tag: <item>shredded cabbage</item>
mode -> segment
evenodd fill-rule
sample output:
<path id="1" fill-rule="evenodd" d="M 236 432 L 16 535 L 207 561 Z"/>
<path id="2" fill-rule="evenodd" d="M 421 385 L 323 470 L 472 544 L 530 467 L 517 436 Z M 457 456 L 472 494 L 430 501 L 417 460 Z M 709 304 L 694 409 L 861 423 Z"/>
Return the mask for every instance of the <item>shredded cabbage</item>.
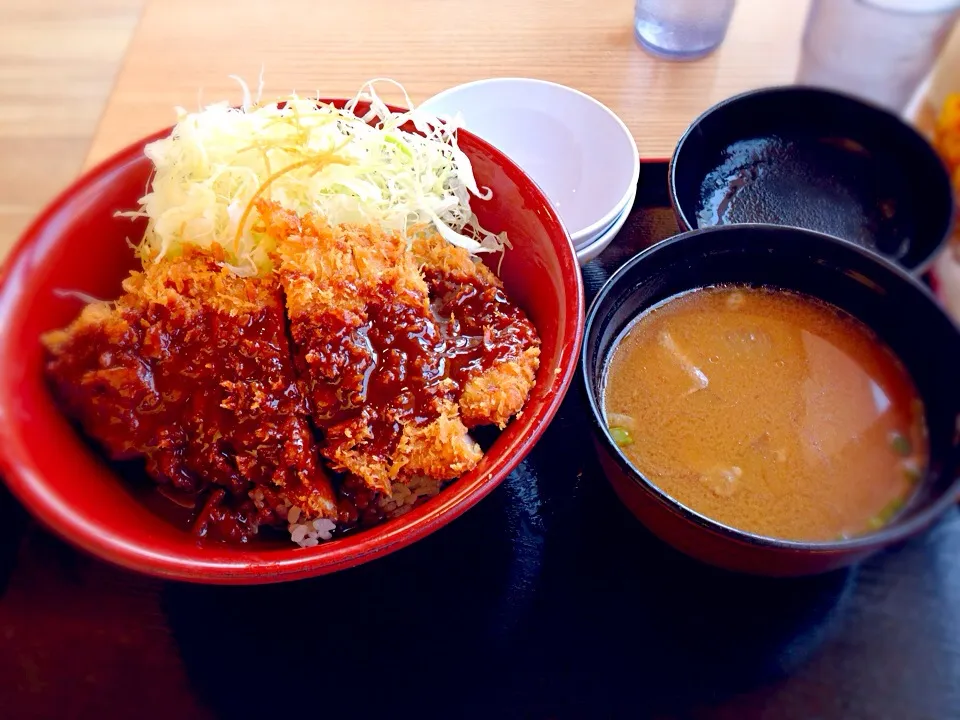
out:
<path id="1" fill-rule="evenodd" d="M 220 102 L 192 114 L 178 108 L 178 122 L 169 136 L 149 144 L 144 151 L 156 169 L 138 210 L 122 215 L 148 218 L 148 226 L 136 252 L 144 263 L 179 254 L 185 245 L 208 247 L 217 242 L 227 252 L 225 265 L 242 275 L 254 275 L 269 269 L 272 242 L 258 230 L 254 200 L 263 197 L 299 214 L 317 213 L 331 223 L 377 224 L 386 229 L 411 233 L 431 223 L 446 241 L 475 253 L 502 251 L 508 244 L 505 232 L 497 235 L 480 228 L 470 206 L 471 196 L 488 200 L 491 191 L 478 188 L 469 159 L 457 146 L 456 120 L 435 118 L 415 109 L 393 114 L 374 91 L 376 80 L 367 82 L 343 110 L 295 95 L 264 105 L 253 102 L 243 81 L 244 104 L 238 109 Z M 359 102 L 370 102 L 370 110 L 361 118 L 353 112 Z M 399 129 L 410 121 L 422 135 Z"/>

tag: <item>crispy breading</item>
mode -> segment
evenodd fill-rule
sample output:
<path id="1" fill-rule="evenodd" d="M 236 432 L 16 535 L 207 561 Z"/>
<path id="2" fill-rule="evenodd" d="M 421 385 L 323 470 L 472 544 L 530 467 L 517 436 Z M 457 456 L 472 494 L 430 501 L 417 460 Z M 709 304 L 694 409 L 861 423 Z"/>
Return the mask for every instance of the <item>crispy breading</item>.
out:
<path id="1" fill-rule="evenodd" d="M 264 487 L 315 517 L 336 517 L 333 490 L 319 463 L 303 400 L 297 390 L 292 356 L 286 336 L 281 291 L 274 278 L 243 278 L 221 268 L 213 256 L 190 251 L 178 258 L 148 265 L 144 272 L 133 273 L 123 284 L 124 294 L 113 304 L 89 304 L 69 327 L 43 337 L 49 353 L 48 374 L 69 413 L 116 458 L 145 457 L 150 476 L 183 492 L 196 493 L 211 483 L 227 490 L 230 507 L 256 530 L 247 496 L 255 485 Z"/>
<path id="2" fill-rule="evenodd" d="M 501 291 L 502 283 L 487 266 L 463 249 L 449 244 L 436 234 L 419 236 L 411 247 L 426 276 L 437 313 L 457 312 L 456 302 L 445 307 L 442 296 L 463 287 L 469 287 L 471 292 L 486 296 L 487 302 L 479 303 L 470 298 L 469 314 L 462 313 L 457 319 L 463 333 L 481 338 L 483 343 L 505 348 L 502 352 L 473 365 L 467 372 L 459 399 L 460 416 L 467 427 L 494 423 L 502 428 L 523 407 L 534 385 L 539 364 L 540 342 L 535 330 L 524 314 L 509 302 Z"/>
<path id="3" fill-rule="evenodd" d="M 226 535 L 232 526 L 244 541 L 261 524 L 283 525 L 290 503 L 302 509 L 298 519 L 335 518 L 345 528 L 382 519 L 384 508 L 407 509 L 442 483 L 472 470 L 483 456 L 468 427 L 492 423 L 502 426 L 523 407 L 535 382 L 540 350 L 536 330 L 523 313 L 506 298 L 500 280 L 478 260 L 434 235 L 413 239 L 372 227 L 331 226 L 313 215 L 302 216 L 260 199 L 255 230 L 273 239 L 275 271 L 265 277 L 241 277 L 221 267 L 223 255 L 192 251 L 131 274 L 117 303 L 91 303 L 67 329 L 48 333 L 49 374 L 66 408 L 115 458 L 145 457 L 151 476 L 191 495 L 204 492 L 203 522 Z M 319 463 L 318 451 L 342 477 L 337 502 Z M 307 416 L 323 435 L 316 443 Z M 395 501 L 391 496 L 396 487 L 404 489 Z"/>
<path id="4" fill-rule="evenodd" d="M 442 480 L 450 480 L 475 466 L 482 454 L 469 437 L 451 397 L 457 386 L 444 379 L 443 340 L 431 310 L 428 289 L 403 236 L 374 228 L 332 227 L 312 215 L 299 216 L 264 201 L 257 205 L 264 227 L 276 243 L 277 272 L 286 294 L 287 313 L 305 394 L 311 401 L 315 423 L 326 432 L 320 449 L 335 470 L 357 475 L 372 489 L 389 496 L 393 481 L 418 473 Z"/>
<path id="5" fill-rule="evenodd" d="M 384 301 L 388 295 L 399 295 L 399 300 L 417 311 L 427 308 L 427 288 L 408 257 L 405 242 L 399 235 L 380 232 L 372 228 L 332 228 L 314 215 L 301 216 L 262 201 L 257 205 L 266 229 L 276 240 L 277 273 L 285 294 L 287 314 L 307 397 L 312 400 L 315 419 L 322 426 L 345 405 L 361 405 L 368 372 L 377 364 L 374 351 L 369 342 L 370 303 Z"/>
<path id="6" fill-rule="evenodd" d="M 502 282 L 481 260 L 464 249 L 450 244 L 437 234 L 428 232 L 419 234 L 412 241 L 411 249 L 418 263 L 423 267 L 441 272 L 447 276 L 455 276 L 461 278 L 477 278 L 486 285 L 503 288 Z"/>
<path id="7" fill-rule="evenodd" d="M 137 419 L 137 407 L 156 405 L 160 399 L 152 381 L 149 366 L 141 357 L 139 352 L 142 342 L 138 310 L 119 303 L 116 308 L 105 302 L 96 302 L 86 305 L 81 313 L 67 328 L 46 333 L 42 338 L 51 358 L 46 369 L 54 384 L 60 402 L 67 414 L 77 419 L 88 433 L 99 441 L 114 459 L 127 459 L 139 456 L 149 439 Z"/>
<path id="8" fill-rule="evenodd" d="M 492 423 L 502 428 L 515 415 L 522 409 L 534 385 L 536 373 L 539 363 L 540 347 L 528 347 L 518 359 L 503 361 L 481 372 L 474 374 L 465 384 L 459 401 L 460 411 L 464 423 L 469 427 Z"/>
<path id="9" fill-rule="evenodd" d="M 459 476 L 475 467 L 482 458 L 482 450 L 468 435 L 466 426 L 458 415 L 456 403 L 445 401 L 437 418 L 425 425 L 405 424 L 390 474 L 396 476 L 402 472 L 406 477 L 423 476 L 431 478 L 450 479 Z"/>

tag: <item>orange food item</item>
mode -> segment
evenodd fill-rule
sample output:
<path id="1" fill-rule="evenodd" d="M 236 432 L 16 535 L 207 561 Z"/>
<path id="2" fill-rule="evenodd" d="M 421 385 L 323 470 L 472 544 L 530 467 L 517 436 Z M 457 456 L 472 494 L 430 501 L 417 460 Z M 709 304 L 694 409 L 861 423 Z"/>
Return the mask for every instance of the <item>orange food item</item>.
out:
<path id="1" fill-rule="evenodd" d="M 312 214 L 301 217 L 263 201 L 257 203 L 264 229 L 276 240 L 277 274 L 284 289 L 290 329 L 304 393 L 311 400 L 314 420 L 325 436 L 320 450 L 335 470 L 358 476 L 373 490 L 389 494 L 394 480 L 420 476 L 447 481 L 475 467 L 483 454 L 469 437 L 466 428 L 481 424 L 505 424 L 524 404 L 533 385 L 539 357 L 539 337 L 524 313 L 506 299 L 500 281 L 480 262 L 434 235 L 410 242 L 400 234 L 345 227 L 333 228 Z M 482 400 L 476 387 L 485 377 L 490 381 Z"/>
<path id="2" fill-rule="evenodd" d="M 284 527 L 289 506 L 297 506 L 308 519 L 336 518 L 335 492 L 318 459 L 304 398 L 297 391 L 293 359 L 286 336 L 282 293 L 273 279 L 239 277 L 218 267 L 217 258 L 195 250 L 173 260 L 152 264 L 124 281 L 124 294 L 113 304 L 93 303 L 68 327 L 43 337 L 50 355 L 46 371 L 63 406 L 114 459 L 145 458 L 147 473 L 181 503 L 196 506 L 195 530 L 200 536 L 245 543 L 263 525 Z"/>
<path id="3" fill-rule="evenodd" d="M 960 196 L 960 93 L 955 93 L 948 96 L 938 117 L 934 131 L 934 146 L 943 159 L 950 171 L 955 190 Z"/>
<path id="4" fill-rule="evenodd" d="M 484 423 L 502 426 L 523 407 L 534 385 L 541 339 L 524 313 L 506 298 L 500 280 L 471 254 L 433 235 L 412 239 L 371 226 L 332 226 L 311 213 L 301 216 L 266 200 L 257 200 L 257 231 L 272 239 L 273 272 L 243 278 L 224 266 L 223 250 L 187 250 L 183 255 L 150 264 L 124 281 L 124 294 L 114 303 L 91 303 L 71 325 L 44 338 L 49 354 L 47 372 L 63 408 L 115 459 L 144 459 L 147 473 L 176 504 L 194 511 L 196 533 L 244 543 L 264 526 L 288 530 L 294 542 L 310 544 L 402 512 L 476 466 L 483 454 L 467 429 Z M 338 477 L 327 478 L 320 458 Z"/>

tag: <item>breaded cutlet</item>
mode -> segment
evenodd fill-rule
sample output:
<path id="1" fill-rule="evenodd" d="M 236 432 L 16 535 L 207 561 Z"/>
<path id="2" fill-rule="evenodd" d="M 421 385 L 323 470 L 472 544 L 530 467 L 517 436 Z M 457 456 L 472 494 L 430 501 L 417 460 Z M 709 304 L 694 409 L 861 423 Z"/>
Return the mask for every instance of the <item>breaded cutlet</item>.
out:
<path id="1" fill-rule="evenodd" d="M 474 467 L 483 455 L 460 418 L 454 396 L 458 388 L 445 372 L 444 341 L 430 308 L 428 288 L 401 235 L 369 227 L 332 227 L 313 215 L 300 216 L 262 200 L 257 205 L 263 230 L 275 240 L 277 273 L 284 290 L 291 335 L 305 395 L 310 399 L 315 423 L 325 432 L 321 451 L 335 470 L 360 477 L 369 488 L 390 496 L 392 480 L 421 476 L 449 481 Z"/>
<path id="2" fill-rule="evenodd" d="M 456 334 L 472 339 L 491 350 L 467 363 L 459 380 L 462 390 L 458 397 L 460 415 L 467 427 L 496 423 L 502 429 L 510 418 L 522 409 L 534 384 L 539 363 L 540 340 L 535 328 L 523 312 L 505 297 L 502 283 L 489 268 L 462 248 L 450 244 L 436 234 L 417 236 L 412 245 L 413 252 L 429 287 L 434 311 L 438 316 L 457 323 Z"/>
<path id="3" fill-rule="evenodd" d="M 242 540 L 255 533 L 260 523 L 283 525 L 287 503 L 299 506 L 306 517 L 336 518 L 334 491 L 319 462 L 304 403 L 296 385 L 293 358 L 286 335 L 281 291 L 275 278 L 243 278 L 219 267 L 216 256 L 189 250 L 177 259 L 148 264 L 143 272 L 132 273 L 123 283 L 124 294 L 114 303 L 90 303 L 67 329 L 48 333 L 43 339 L 49 353 L 48 375 L 67 412 L 116 459 L 145 457 L 147 472 L 158 482 L 188 496 L 206 492 L 208 518 L 200 518 L 200 531 Z M 256 503 L 250 497 L 257 488 Z"/>

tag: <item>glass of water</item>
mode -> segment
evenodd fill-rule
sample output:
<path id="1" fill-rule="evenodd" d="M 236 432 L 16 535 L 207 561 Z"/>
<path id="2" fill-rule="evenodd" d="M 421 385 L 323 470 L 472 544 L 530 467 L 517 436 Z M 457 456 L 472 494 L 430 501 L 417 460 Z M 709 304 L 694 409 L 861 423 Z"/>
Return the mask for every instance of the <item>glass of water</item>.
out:
<path id="1" fill-rule="evenodd" d="M 703 57 L 718 47 L 725 37 L 735 5 L 735 0 L 635 0 L 634 30 L 637 40 L 644 49 L 658 56 L 676 60 L 687 60 Z"/>
<path id="2" fill-rule="evenodd" d="M 835 89 L 867 99 L 896 112 L 903 112 L 920 84 L 931 70 L 949 34 L 960 8 L 960 0 L 813 0 L 806 23 L 798 83 Z"/>

